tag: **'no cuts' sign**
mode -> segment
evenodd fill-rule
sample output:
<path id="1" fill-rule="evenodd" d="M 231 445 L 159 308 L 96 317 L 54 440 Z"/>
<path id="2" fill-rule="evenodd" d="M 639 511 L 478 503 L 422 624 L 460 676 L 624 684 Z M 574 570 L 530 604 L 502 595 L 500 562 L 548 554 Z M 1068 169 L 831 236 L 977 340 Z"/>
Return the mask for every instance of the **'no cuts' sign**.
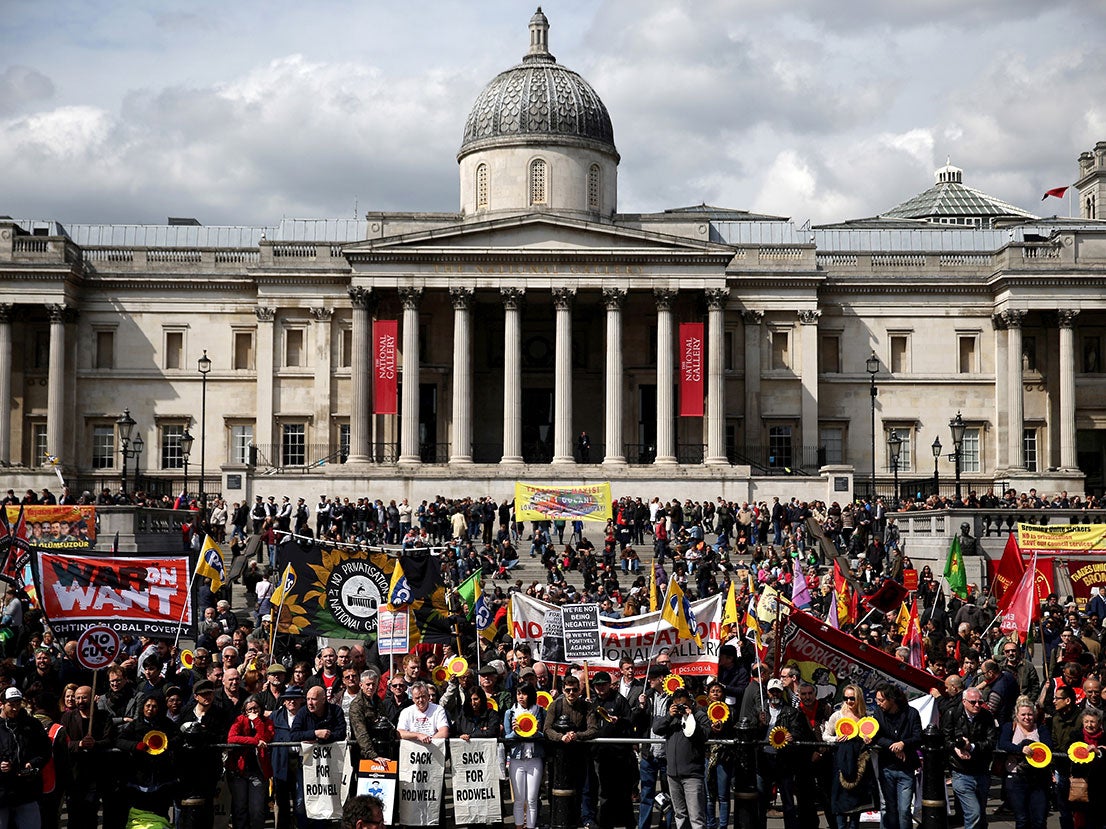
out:
<path id="1" fill-rule="evenodd" d="M 85 669 L 94 671 L 102 669 L 113 663 L 118 653 L 120 646 L 120 637 L 114 630 L 105 626 L 94 626 L 86 629 L 77 639 L 77 660 Z"/>

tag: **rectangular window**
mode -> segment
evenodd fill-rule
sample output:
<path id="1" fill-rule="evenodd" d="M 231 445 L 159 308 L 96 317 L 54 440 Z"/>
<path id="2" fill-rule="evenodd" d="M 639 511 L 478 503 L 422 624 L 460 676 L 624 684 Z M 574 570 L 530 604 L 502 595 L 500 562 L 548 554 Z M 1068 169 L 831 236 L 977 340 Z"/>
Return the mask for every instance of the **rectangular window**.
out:
<path id="1" fill-rule="evenodd" d="M 287 367 L 300 367 L 304 365 L 304 329 L 296 328 L 290 328 L 285 331 L 285 358 L 284 365 Z"/>
<path id="2" fill-rule="evenodd" d="M 1083 344 L 1083 363 L 1082 367 L 1084 373 L 1098 373 L 1101 371 L 1100 354 L 1100 338 L 1096 336 L 1084 336 L 1082 340 Z"/>
<path id="3" fill-rule="evenodd" d="M 961 451 L 961 472 L 966 473 L 977 473 L 981 471 L 981 437 L 979 428 L 969 428 L 965 430 Z"/>
<path id="4" fill-rule="evenodd" d="M 43 422 L 39 423 L 33 423 L 31 431 L 31 466 L 38 467 L 46 463 L 47 449 L 47 424 Z"/>
<path id="5" fill-rule="evenodd" d="M 836 334 L 823 334 L 820 339 L 819 356 L 820 372 L 824 374 L 833 374 L 840 373 L 840 336 Z"/>
<path id="6" fill-rule="evenodd" d="M 1036 428 L 1028 428 L 1023 431 L 1023 452 L 1024 464 L 1026 471 L 1035 472 L 1039 471 L 1038 462 L 1038 433 Z"/>
<path id="7" fill-rule="evenodd" d="M 971 374 L 977 372 L 977 337 L 974 335 L 958 335 L 958 372 L 962 374 Z"/>
<path id="8" fill-rule="evenodd" d="M 230 463 L 245 465 L 249 463 L 249 449 L 253 442 L 253 424 L 237 424 L 231 426 L 230 455 Z"/>
<path id="9" fill-rule="evenodd" d="M 48 328 L 36 329 L 33 333 L 33 349 L 31 355 L 31 369 L 47 370 L 49 365 L 49 355 L 50 333 Z"/>
<path id="10" fill-rule="evenodd" d="M 303 466 L 306 462 L 305 425 L 301 423 L 295 424 L 289 423 L 282 426 L 281 442 L 281 464 L 285 466 Z"/>
<path id="11" fill-rule="evenodd" d="M 235 331 L 233 346 L 233 367 L 237 370 L 252 370 L 254 366 L 254 336 L 252 331 Z"/>
<path id="12" fill-rule="evenodd" d="M 100 330 L 95 332 L 95 347 L 94 368 L 99 369 L 110 369 L 114 368 L 114 331 L 110 330 Z"/>
<path id="13" fill-rule="evenodd" d="M 350 423 L 341 423 L 338 428 L 338 439 L 339 461 L 345 464 L 350 452 Z"/>
<path id="14" fill-rule="evenodd" d="M 1037 371 L 1037 357 L 1036 336 L 1023 336 L 1022 365 L 1023 371 Z"/>
<path id="15" fill-rule="evenodd" d="M 890 356 L 889 364 L 891 373 L 895 374 L 900 373 L 908 373 L 910 370 L 908 345 L 909 347 L 909 338 L 905 335 L 892 335 L 890 338 Z"/>
<path id="16" fill-rule="evenodd" d="M 825 426 L 820 428 L 819 433 L 820 446 L 823 451 L 825 464 L 844 464 L 844 429 L 840 426 Z"/>
<path id="17" fill-rule="evenodd" d="M 162 469 L 183 469 L 184 465 L 183 454 L 180 441 L 185 429 L 184 425 L 178 424 L 166 424 L 161 426 L 161 444 L 160 448 Z"/>
<path id="18" fill-rule="evenodd" d="M 115 448 L 115 427 L 111 425 L 97 425 L 92 428 L 92 449 L 91 466 L 95 469 L 109 469 L 114 468 Z"/>
<path id="19" fill-rule="evenodd" d="M 893 430 L 900 440 L 900 446 L 898 464 L 898 471 L 901 475 L 903 472 L 912 470 L 912 450 L 913 430 L 906 427 L 897 427 L 886 430 L 884 436 L 887 461 L 886 472 L 894 472 L 891 456 L 889 441 Z"/>
<path id="20" fill-rule="evenodd" d="M 341 368 L 350 368 L 352 364 L 353 349 L 352 342 L 352 329 L 345 328 L 340 330 L 340 338 L 339 359 L 338 366 Z"/>
<path id="21" fill-rule="evenodd" d="M 771 338 L 772 355 L 771 366 L 772 370 L 785 370 L 790 368 L 789 333 L 785 331 L 771 331 Z"/>
<path id="22" fill-rule="evenodd" d="M 769 466 L 776 468 L 786 468 L 792 466 L 792 426 L 774 426 L 769 428 Z"/>
<path id="23" fill-rule="evenodd" d="M 732 331 L 726 331 L 724 334 L 724 346 L 725 362 L 724 369 L 727 371 L 733 371 L 735 368 L 735 333 Z"/>
<path id="24" fill-rule="evenodd" d="M 184 331 L 165 331 L 165 360 L 164 367 L 167 369 L 181 369 L 183 365 L 184 339 Z"/>

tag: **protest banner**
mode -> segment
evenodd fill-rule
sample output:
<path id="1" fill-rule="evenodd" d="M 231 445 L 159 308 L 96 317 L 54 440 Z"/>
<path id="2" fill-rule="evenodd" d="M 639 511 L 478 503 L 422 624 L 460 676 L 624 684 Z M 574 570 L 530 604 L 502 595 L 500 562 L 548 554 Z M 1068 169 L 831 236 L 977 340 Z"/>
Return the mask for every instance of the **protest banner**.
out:
<path id="1" fill-rule="evenodd" d="M 96 507 L 92 505 L 22 505 L 23 514 L 28 530 L 28 540 L 31 546 L 41 549 L 67 549 L 74 550 L 87 549 L 96 543 Z M 21 505 L 6 505 L 5 512 L 9 525 L 14 526 L 19 516 Z"/>
<path id="2" fill-rule="evenodd" d="M 384 823 L 389 826 L 393 824 L 393 819 L 396 795 L 398 772 L 398 761 L 382 757 L 360 761 L 356 791 L 357 795 L 371 795 L 381 800 L 384 805 Z"/>
<path id="3" fill-rule="evenodd" d="M 723 596 L 719 594 L 690 604 L 696 620 L 696 628 L 703 641 L 701 648 L 693 639 L 680 637 L 671 624 L 661 620 L 659 611 L 621 619 L 599 618 L 600 657 L 589 661 L 589 670 L 617 671 L 621 659 L 628 659 L 643 667 L 652 654 L 667 653 L 675 670 L 684 675 L 716 675 L 717 668 Z M 565 646 L 560 608 L 516 592 L 511 598 L 512 638 L 516 645 L 524 642 L 532 648 L 534 660 L 557 664 L 568 664 L 564 658 L 550 658 L 563 655 Z M 546 626 L 554 618 L 559 632 L 555 635 Z"/>
<path id="4" fill-rule="evenodd" d="M 312 743 L 301 743 L 303 791 L 306 815 L 309 819 L 332 820 L 341 817 L 346 788 L 344 784 L 348 749 L 344 741 L 326 744 Z"/>
<path id="5" fill-rule="evenodd" d="M 679 323 L 679 341 L 680 357 L 679 380 L 679 404 L 678 411 L 680 417 L 702 417 L 704 413 L 704 325 L 700 322 Z"/>
<path id="6" fill-rule="evenodd" d="M 83 630 L 93 625 L 104 625 L 122 634 L 173 638 L 180 622 L 187 627 L 193 622 L 190 588 L 190 564 L 187 556 L 143 557 L 102 557 L 65 555 L 43 551 L 38 553 L 35 580 L 44 613 L 56 635 L 74 638 Z"/>
<path id="7" fill-rule="evenodd" d="M 382 656 L 405 655 L 410 651 L 409 616 L 407 608 L 395 611 L 380 607 L 378 611 L 377 634 L 378 653 Z"/>
<path id="8" fill-rule="evenodd" d="M 828 696 L 844 683 L 855 683 L 863 689 L 870 705 L 874 705 L 875 691 L 880 684 L 891 683 L 902 688 L 909 698 L 928 693 L 929 689 L 942 687 L 941 680 L 853 637 L 836 629 L 817 617 L 796 609 L 787 618 L 782 646 L 782 665 L 798 667 L 803 679 L 816 686 L 819 698 Z"/>
<path id="9" fill-rule="evenodd" d="M 445 761 L 445 739 L 435 739 L 429 744 L 406 740 L 400 742 L 399 781 L 399 824 L 406 826 L 425 826 L 438 825 L 443 790 Z"/>
<path id="10" fill-rule="evenodd" d="M 557 519 L 591 521 L 606 521 L 612 517 L 611 487 L 609 483 L 573 486 L 541 485 L 515 482 L 515 512 L 517 521 L 547 521 Z"/>
<path id="11" fill-rule="evenodd" d="M 1056 578 L 1055 559 L 1065 559 L 1068 563 L 1066 572 L 1070 572 L 1072 595 L 1081 611 L 1089 599 L 1092 587 L 1106 588 L 1106 524 L 1038 525 L 1018 523 L 1018 545 L 1025 562 L 1037 556 L 1036 592 L 1038 601 L 1043 601 L 1050 592 L 1061 592 L 1062 586 Z M 1063 590 L 1062 602 L 1068 594 Z"/>
<path id="12" fill-rule="evenodd" d="M 501 822 L 501 813 L 498 774 L 497 739 L 473 739 L 469 740 L 451 739 L 449 743 L 452 772 L 452 784 L 454 808 L 454 823 L 458 825 L 474 825 Z"/>
<path id="13" fill-rule="evenodd" d="M 599 629 L 599 619 L 598 604 L 594 603 L 566 605 L 562 607 L 562 625 L 565 648 L 565 660 L 569 662 L 597 659 L 602 655 L 602 645 Z"/>

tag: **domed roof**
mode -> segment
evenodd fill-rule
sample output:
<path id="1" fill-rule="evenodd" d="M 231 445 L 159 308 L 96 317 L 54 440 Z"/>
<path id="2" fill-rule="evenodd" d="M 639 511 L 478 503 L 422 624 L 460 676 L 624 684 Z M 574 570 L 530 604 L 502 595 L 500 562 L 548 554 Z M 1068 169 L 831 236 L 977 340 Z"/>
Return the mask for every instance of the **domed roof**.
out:
<path id="1" fill-rule="evenodd" d="M 521 63 L 497 75 L 478 96 L 467 119 L 458 158 L 489 145 L 525 144 L 535 137 L 577 140 L 618 156 L 614 144 L 612 124 L 607 109 L 592 87 L 577 73 L 559 64 L 548 50 L 548 21 L 539 6 L 530 23 L 530 50 Z"/>

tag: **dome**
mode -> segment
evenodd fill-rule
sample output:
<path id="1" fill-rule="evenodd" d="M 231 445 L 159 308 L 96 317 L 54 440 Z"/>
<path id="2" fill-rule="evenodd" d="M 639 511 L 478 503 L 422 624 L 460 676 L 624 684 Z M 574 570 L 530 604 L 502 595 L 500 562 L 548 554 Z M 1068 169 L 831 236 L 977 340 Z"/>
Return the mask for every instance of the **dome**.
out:
<path id="1" fill-rule="evenodd" d="M 611 120 L 604 104 L 591 86 L 577 73 L 559 64 L 548 49 L 548 22 L 540 7 L 530 21 L 530 49 L 521 63 L 497 75 L 480 93 L 467 118 L 459 159 L 471 152 L 485 147 L 532 143 L 533 138 L 581 144 L 609 153 L 617 158 Z"/>

